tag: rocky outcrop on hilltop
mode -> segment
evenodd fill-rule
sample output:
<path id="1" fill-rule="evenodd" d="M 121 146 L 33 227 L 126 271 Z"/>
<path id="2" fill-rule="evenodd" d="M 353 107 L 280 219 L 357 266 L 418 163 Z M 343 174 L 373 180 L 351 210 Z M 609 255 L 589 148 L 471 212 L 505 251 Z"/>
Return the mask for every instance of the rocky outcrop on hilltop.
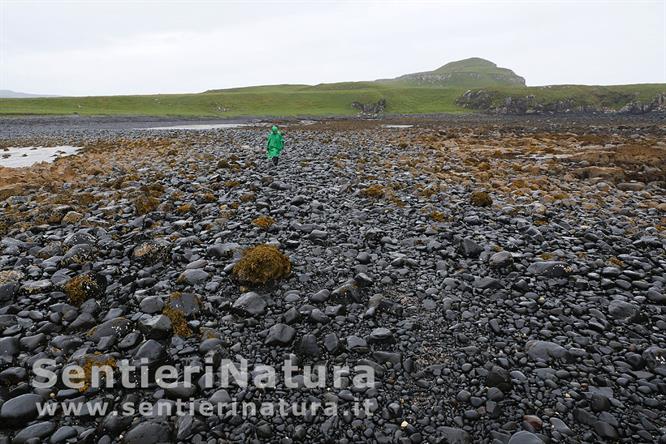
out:
<path id="1" fill-rule="evenodd" d="M 406 84 L 424 86 L 452 86 L 482 87 L 499 85 L 510 86 L 525 86 L 525 79 L 509 69 L 498 67 L 494 62 L 476 57 L 448 63 L 432 71 L 406 74 L 393 79 L 380 80 L 380 82 L 396 82 Z"/>
<path id="2" fill-rule="evenodd" d="M 458 85 L 456 84 L 492 83 L 521 86 L 525 84 L 524 80 L 512 73 L 493 72 L 491 73 L 467 72 L 438 72 L 434 71 L 428 72 L 410 74 L 399 77 L 395 80 L 426 85 L 436 86 L 449 84 Z"/>

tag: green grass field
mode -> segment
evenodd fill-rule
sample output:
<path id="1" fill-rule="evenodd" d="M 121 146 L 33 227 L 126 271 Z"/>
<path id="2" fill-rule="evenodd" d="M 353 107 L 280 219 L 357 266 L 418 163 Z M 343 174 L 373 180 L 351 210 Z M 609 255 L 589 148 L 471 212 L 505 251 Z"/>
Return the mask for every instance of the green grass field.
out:
<path id="1" fill-rule="evenodd" d="M 442 88 L 406 87 L 372 84 L 330 84 L 317 86 L 287 85 L 252 87 L 192 94 L 182 94 L 126 96 L 74 97 L 23 99 L 0 99 L 0 115 L 28 115 L 33 114 L 64 115 L 68 114 L 93 115 L 193 116 L 235 117 L 240 116 L 353 115 L 358 112 L 351 107 L 351 102 L 358 101 L 364 103 L 375 102 L 383 98 L 388 102 L 387 113 L 408 113 L 467 112 L 455 104 L 455 99 L 465 91 L 455 88 Z"/>
<path id="2" fill-rule="evenodd" d="M 354 115 L 358 112 L 350 106 L 353 101 L 367 103 L 385 99 L 387 103 L 386 113 L 392 114 L 464 113 L 473 111 L 456 105 L 456 99 L 466 91 L 462 87 L 416 86 L 397 83 L 367 82 L 346 82 L 312 86 L 302 85 L 286 85 L 264 86 L 218 90 L 195 94 L 43 98 L 27 99 L 0 99 L 0 115 L 122 115 L 192 117 L 287 116 L 337 116 Z M 572 97 L 579 103 L 605 106 L 616 109 L 634 99 L 649 100 L 657 94 L 666 91 L 666 84 L 648 84 L 644 85 L 600 86 L 565 85 L 541 87 L 508 86 L 483 88 L 493 93 L 493 100 L 501 101 L 509 95 L 523 96 L 531 94 L 546 102 Z"/>

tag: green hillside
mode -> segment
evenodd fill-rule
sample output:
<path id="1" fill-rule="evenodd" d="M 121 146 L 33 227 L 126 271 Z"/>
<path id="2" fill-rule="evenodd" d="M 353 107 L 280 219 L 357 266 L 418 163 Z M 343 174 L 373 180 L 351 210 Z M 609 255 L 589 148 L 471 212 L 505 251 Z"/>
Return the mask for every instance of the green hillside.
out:
<path id="1" fill-rule="evenodd" d="M 345 116 L 359 113 L 351 103 L 372 104 L 381 100 L 386 103 L 384 112 L 390 114 L 419 114 L 485 112 L 504 112 L 510 102 L 509 113 L 540 112 L 566 112 L 579 110 L 617 110 L 639 101 L 639 105 L 663 101 L 666 96 L 666 84 L 602 86 L 568 85 L 536 87 L 525 87 L 523 78 L 484 59 L 472 58 L 446 64 L 434 71 L 406 75 L 393 79 L 373 81 L 335 83 L 314 85 L 273 85 L 213 90 L 195 94 L 186 94 L 0 99 L 0 115 L 117 115 L 213 117 L 266 116 Z"/>
<path id="2" fill-rule="evenodd" d="M 418 86 L 443 86 L 467 88 L 474 88 L 496 86 L 525 86 L 525 79 L 517 75 L 510 69 L 498 67 L 495 63 L 481 58 L 469 58 L 463 60 L 451 62 L 435 70 L 418 73 L 408 74 L 392 79 L 378 81 L 384 83 L 394 83 Z"/>
<path id="3" fill-rule="evenodd" d="M 456 88 L 429 88 L 407 87 L 360 82 L 309 86 L 287 85 L 240 88 L 195 94 L 148 95 L 136 96 L 67 97 L 42 99 L 0 99 L 0 115 L 49 114 L 175 116 L 205 116 L 226 117 L 249 116 L 298 116 L 355 115 L 358 111 L 351 107 L 352 102 L 370 103 L 385 99 L 387 103 L 386 113 L 412 113 L 467 112 L 464 108 L 457 106 L 455 101 L 465 90 Z"/>

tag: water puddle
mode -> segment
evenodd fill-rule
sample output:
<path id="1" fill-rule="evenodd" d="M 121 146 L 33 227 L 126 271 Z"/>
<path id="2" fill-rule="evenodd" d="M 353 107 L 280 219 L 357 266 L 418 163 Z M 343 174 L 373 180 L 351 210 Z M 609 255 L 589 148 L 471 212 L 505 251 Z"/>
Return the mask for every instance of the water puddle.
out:
<path id="1" fill-rule="evenodd" d="M 413 125 L 407 124 L 384 124 L 386 125 L 381 125 L 385 128 L 399 128 L 397 129 L 409 128 L 413 127 Z"/>
<path id="2" fill-rule="evenodd" d="M 159 127 L 139 128 L 135 129 L 142 130 L 199 130 L 222 129 L 236 128 L 240 127 L 251 126 L 251 124 L 235 123 L 225 123 L 221 124 L 199 124 L 185 125 L 169 126 Z"/>
<path id="3" fill-rule="evenodd" d="M 526 157 L 528 157 L 528 158 L 541 161 L 546 160 L 560 159 L 564 159 L 572 157 L 572 154 L 533 154 Z"/>
<path id="4" fill-rule="evenodd" d="M 0 166 L 11 168 L 26 167 L 41 162 L 52 162 L 58 157 L 76 154 L 82 147 L 66 146 L 42 147 L 18 147 L 0 148 Z"/>

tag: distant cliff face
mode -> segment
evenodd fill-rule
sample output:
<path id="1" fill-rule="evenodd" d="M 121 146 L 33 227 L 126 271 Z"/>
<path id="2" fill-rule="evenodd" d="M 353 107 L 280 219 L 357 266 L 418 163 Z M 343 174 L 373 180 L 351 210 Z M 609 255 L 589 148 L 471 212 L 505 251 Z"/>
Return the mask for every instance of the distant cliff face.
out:
<path id="1" fill-rule="evenodd" d="M 408 74 L 390 80 L 380 80 L 380 82 L 400 83 L 423 86 L 446 86 L 475 88 L 493 86 L 525 86 L 525 78 L 516 74 L 510 69 L 498 67 L 495 63 L 479 58 L 471 58 L 449 63 L 433 71 Z"/>

